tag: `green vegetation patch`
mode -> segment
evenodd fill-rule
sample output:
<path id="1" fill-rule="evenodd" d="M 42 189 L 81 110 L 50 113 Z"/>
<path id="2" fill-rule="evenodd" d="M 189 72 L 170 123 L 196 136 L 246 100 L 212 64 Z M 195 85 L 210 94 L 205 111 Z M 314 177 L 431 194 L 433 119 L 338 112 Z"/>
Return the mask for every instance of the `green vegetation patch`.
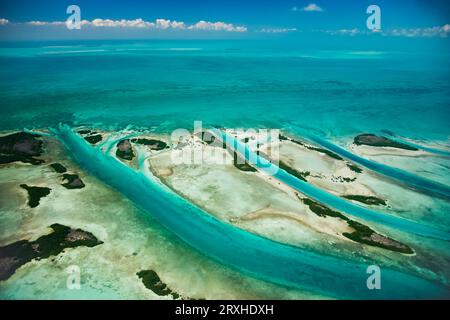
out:
<path id="1" fill-rule="evenodd" d="M 365 134 L 361 134 L 355 137 L 354 140 L 354 144 L 359 145 L 365 145 L 377 147 L 390 147 L 408 150 L 415 151 L 419 150 L 418 149 L 412 146 L 392 140 L 382 136 L 378 136 L 374 134 L 366 133 Z"/>
<path id="2" fill-rule="evenodd" d="M 319 203 L 308 198 L 301 198 L 301 199 L 310 209 L 313 212 L 317 215 L 321 217 L 327 217 L 327 216 L 340 218 L 346 221 L 350 220 L 344 215 L 337 211 L 335 211 Z"/>
<path id="3" fill-rule="evenodd" d="M 358 166 L 351 163 L 347 163 L 347 167 L 352 171 L 358 173 L 362 173 L 363 170 Z"/>
<path id="4" fill-rule="evenodd" d="M 307 182 L 307 179 L 306 179 L 310 174 L 310 172 L 308 171 L 299 171 L 286 164 L 285 162 L 281 161 L 279 161 L 278 166 L 279 168 L 284 170 L 290 174 L 305 182 Z"/>
<path id="5" fill-rule="evenodd" d="M 355 230 L 353 233 L 343 233 L 344 236 L 356 242 L 378 247 L 397 252 L 408 254 L 413 254 L 414 252 L 410 247 L 406 245 L 388 237 L 379 234 L 370 228 L 358 222 L 352 220 L 348 220 L 348 225 Z"/>
<path id="6" fill-rule="evenodd" d="M 249 172 L 255 172 L 258 170 L 255 168 L 251 165 L 243 158 L 239 156 L 236 152 L 234 152 L 233 161 L 233 165 L 238 169 L 242 171 Z"/>
<path id="7" fill-rule="evenodd" d="M 387 205 L 385 200 L 373 196 L 355 195 L 344 195 L 343 197 L 347 199 L 357 201 L 365 204 L 372 205 L 381 205 L 385 206 Z"/>
<path id="8" fill-rule="evenodd" d="M 345 220 L 350 227 L 356 231 L 349 233 L 343 233 L 344 236 L 353 241 L 401 253 L 410 254 L 415 253 L 412 249 L 406 245 L 383 235 L 379 234 L 367 226 L 350 219 L 344 215 L 325 206 L 309 198 L 301 198 L 297 195 L 310 209 L 314 213 L 321 217 L 333 217 Z"/>
<path id="9" fill-rule="evenodd" d="M 132 141 L 131 142 L 142 145 L 149 146 L 151 150 L 155 150 L 157 151 L 162 150 L 169 147 L 168 146 L 164 141 L 156 140 L 157 139 L 138 138 L 134 138 L 130 140 Z"/>
<path id="10" fill-rule="evenodd" d="M 335 153 L 326 149 L 321 148 L 308 145 L 300 141 L 281 135 L 279 135 L 279 140 L 286 141 L 290 141 L 303 147 L 317 152 L 322 153 L 334 159 L 339 160 L 344 160 L 344 159 Z"/>
<path id="11" fill-rule="evenodd" d="M 92 135 L 86 136 L 83 138 L 91 144 L 96 144 L 101 141 L 103 140 L 103 138 L 101 134 L 96 134 Z"/>

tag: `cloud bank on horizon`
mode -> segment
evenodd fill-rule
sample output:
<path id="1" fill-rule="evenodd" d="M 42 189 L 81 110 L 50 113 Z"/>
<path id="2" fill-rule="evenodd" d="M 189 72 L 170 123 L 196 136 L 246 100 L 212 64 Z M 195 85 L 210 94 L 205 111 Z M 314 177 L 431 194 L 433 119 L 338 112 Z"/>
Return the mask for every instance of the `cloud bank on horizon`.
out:
<path id="1" fill-rule="evenodd" d="M 187 24 L 185 22 L 160 18 L 153 21 L 147 21 L 140 18 L 130 20 L 124 19 L 117 20 L 97 18 L 92 20 L 81 20 L 81 27 L 102 28 L 131 28 L 161 30 L 170 30 L 205 31 L 228 32 L 234 32 L 243 33 L 249 31 L 248 27 L 241 25 L 238 26 L 231 23 L 227 23 L 219 21 L 215 22 L 211 22 L 202 20 L 192 24 Z M 450 33 L 450 24 L 446 24 L 441 26 L 437 26 L 420 28 L 393 28 L 377 32 L 384 36 L 411 37 L 439 37 L 446 38 Z M 0 18 L 0 26 L 15 25 L 34 27 L 41 27 L 45 26 L 54 27 L 66 27 L 66 21 L 41 21 L 37 20 L 25 22 L 14 23 L 5 18 Z M 374 32 L 357 28 L 349 29 L 323 30 L 315 30 L 314 32 L 325 33 L 331 35 L 345 35 L 352 36 L 373 34 Z M 295 32 L 300 31 L 296 28 L 284 27 L 264 27 L 254 31 L 262 33 L 274 34 Z"/>
<path id="2" fill-rule="evenodd" d="M 320 33 L 332 36 L 367 36 L 377 34 L 382 36 L 414 38 L 447 38 L 450 32 L 450 25 L 444 12 L 450 5 L 443 0 L 432 0 L 411 5 L 406 14 L 403 5 L 385 0 L 378 0 L 382 9 L 382 30 L 374 32 L 365 28 L 367 16 L 366 9 L 367 5 L 349 0 L 334 1 L 320 0 L 316 2 L 283 0 L 275 2 L 261 2 L 257 10 L 244 0 L 230 0 L 212 5 L 206 0 L 196 0 L 196 2 L 178 2 L 178 0 L 167 0 L 171 3 L 157 1 L 137 2 L 133 6 L 120 2 L 111 1 L 109 6 L 105 7 L 99 2 L 87 2 L 81 5 L 82 12 L 81 31 L 71 33 L 65 28 L 67 15 L 60 7 L 56 11 L 55 0 L 43 0 L 41 5 L 20 5 L 24 0 L 16 0 L 18 4 L 11 3 L 3 8 L 0 18 L 0 39 L 55 37 L 63 38 L 76 36 L 94 38 L 135 37 L 198 37 L 221 38 L 230 37 L 249 38 L 260 35 L 274 36 L 278 35 L 297 34 L 313 38 Z M 177 19 L 159 18 L 169 16 Z M 145 15 L 150 11 L 151 17 Z"/>
<path id="3" fill-rule="evenodd" d="M 166 19 L 156 19 L 154 22 L 146 21 L 141 18 L 131 20 L 123 19 L 117 20 L 96 18 L 92 20 L 81 20 L 81 27 L 101 27 L 112 28 L 116 27 L 123 28 L 143 28 L 164 30 L 169 29 L 192 30 L 215 31 L 238 32 L 246 32 L 247 28 L 244 26 L 236 26 L 230 23 L 225 23 L 220 21 L 216 22 L 202 21 L 204 20 L 199 21 L 192 25 L 188 25 L 184 22 L 174 21 Z M 66 26 L 66 21 L 41 21 L 37 20 L 17 24 L 40 27 L 41 26 Z M 0 25 L 10 24 L 9 20 L 1 18 L 0 21 Z"/>

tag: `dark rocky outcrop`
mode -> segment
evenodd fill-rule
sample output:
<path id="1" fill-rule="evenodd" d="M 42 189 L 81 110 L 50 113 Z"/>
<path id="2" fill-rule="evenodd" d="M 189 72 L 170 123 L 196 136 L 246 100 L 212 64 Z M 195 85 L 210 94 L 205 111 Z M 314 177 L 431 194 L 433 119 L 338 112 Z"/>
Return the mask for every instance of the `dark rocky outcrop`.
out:
<path id="1" fill-rule="evenodd" d="M 81 129 L 77 131 L 85 140 L 94 145 L 103 140 L 103 135 L 95 131 L 93 131 L 89 129 Z"/>
<path id="2" fill-rule="evenodd" d="M 86 231 L 79 229 L 75 229 L 59 224 L 52 224 L 50 227 L 53 231 L 49 234 L 40 237 L 34 241 L 21 240 L 7 245 L 0 248 L 0 280 L 6 280 L 21 266 L 29 262 L 34 259 L 45 259 L 51 256 L 56 256 L 62 252 L 67 248 L 72 248 L 80 246 L 93 247 L 102 244 L 94 235 Z"/>
<path id="3" fill-rule="evenodd" d="M 132 160 L 134 157 L 135 156 L 133 150 L 132 145 L 128 139 L 124 139 L 126 140 L 122 140 L 119 142 L 117 144 L 116 156 L 124 160 Z"/>
<path id="4" fill-rule="evenodd" d="M 150 289 L 151 290 L 155 293 L 160 296 L 165 296 L 171 294 L 174 299 L 178 299 L 180 296 L 179 294 L 173 291 L 163 282 L 161 280 L 156 272 L 152 270 L 142 270 L 137 273 L 137 275 L 142 281 L 146 288 Z"/>
<path id="5" fill-rule="evenodd" d="M 103 138 L 101 134 L 96 134 L 92 135 L 86 136 L 83 138 L 90 143 L 92 144 L 96 144 L 101 141 L 103 140 Z"/>
<path id="6" fill-rule="evenodd" d="M 68 189 L 80 189 L 85 187 L 85 185 L 81 179 L 77 174 L 64 174 L 62 178 L 68 182 L 62 184 L 62 186 L 63 186 Z"/>
<path id="7" fill-rule="evenodd" d="M 38 139 L 41 136 L 25 132 L 16 132 L 18 133 L 11 134 L 4 136 L 0 137 L 0 164 L 10 163 L 18 161 L 25 163 L 29 163 L 34 165 L 38 165 L 44 163 L 44 160 L 34 158 L 40 156 L 43 152 L 43 144 L 42 140 Z"/>
<path id="8" fill-rule="evenodd" d="M 29 207 L 34 208 L 38 206 L 41 198 L 46 196 L 50 193 L 51 189 L 46 187 L 29 186 L 25 184 L 21 184 L 20 187 L 28 191 L 28 203 Z"/>

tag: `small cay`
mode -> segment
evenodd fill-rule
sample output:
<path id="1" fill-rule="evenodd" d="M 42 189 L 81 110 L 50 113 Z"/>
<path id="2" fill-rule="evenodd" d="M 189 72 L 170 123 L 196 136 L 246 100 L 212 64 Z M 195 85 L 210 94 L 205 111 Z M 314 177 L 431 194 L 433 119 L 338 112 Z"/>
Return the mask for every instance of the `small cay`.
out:
<path id="1" fill-rule="evenodd" d="M 49 166 L 53 168 L 55 172 L 60 173 L 65 173 L 67 170 L 68 169 L 61 164 L 59 163 L 51 163 L 53 164 L 49 164 L 51 165 Z"/>
<path id="2" fill-rule="evenodd" d="M 343 197 L 347 199 L 352 200 L 366 204 L 371 205 L 381 205 L 385 206 L 387 205 L 385 200 L 373 196 L 355 195 L 344 195 Z"/>
<path id="3" fill-rule="evenodd" d="M 312 211 L 321 217 L 336 217 L 345 220 L 350 227 L 355 231 L 351 233 L 342 233 L 345 237 L 356 242 L 389 250 L 406 254 L 413 254 L 414 252 L 410 247 L 386 236 L 379 234 L 367 226 L 350 219 L 344 215 L 312 200 L 308 198 L 300 198 L 310 209 Z"/>
<path id="4" fill-rule="evenodd" d="M 34 208 L 38 206 L 41 198 L 46 196 L 50 194 L 51 189 L 46 187 L 29 186 L 25 184 L 21 184 L 20 187 L 28 191 L 28 204 L 30 208 Z"/>
<path id="5" fill-rule="evenodd" d="M 86 231 L 79 229 L 75 229 L 59 224 L 53 224 L 49 227 L 53 230 L 50 234 L 39 237 L 37 240 L 33 241 L 22 240 L 12 243 L 0 248 L 0 280 L 7 280 L 18 268 L 34 259 L 45 259 L 51 256 L 56 256 L 62 252 L 67 248 L 72 248 L 80 246 L 93 247 L 103 243 L 97 239 L 94 235 Z"/>
<path id="6" fill-rule="evenodd" d="M 397 142 L 382 136 L 378 136 L 374 134 L 366 133 L 365 134 L 361 134 L 355 137 L 354 140 L 354 144 L 359 145 L 365 145 L 377 147 L 389 147 L 408 150 L 415 151 L 419 150 L 416 148 L 403 143 Z"/>
<path id="7" fill-rule="evenodd" d="M 117 144 L 116 156 L 121 159 L 130 161 L 131 160 L 135 157 L 132 146 L 129 139 L 124 139 L 126 140 L 122 140 L 119 142 Z"/>
<path id="8" fill-rule="evenodd" d="M 164 296 L 171 295 L 174 299 L 178 299 L 180 296 L 179 294 L 173 291 L 169 288 L 167 286 L 164 282 L 162 282 L 160 278 L 156 272 L 152 270 L 142 270 L 137 273 L 137 275 L 142 281 L 146 288 L 150 289 L 151 290 L 156 294 L 160 296 Z"/>
<path id="9" fill-rule="evenodd" d="M 68 181 L 64 183 L 61 185 L 68 189 L 80 189 L 85 187 L 85 185 L 81 179 L 77 174 L 70 174 L 66 173 L 68 174 L 63 174 L 63 180 Z"/>
<path id="10" fill-rule="evenodd" d="M 153 150 L 157 151 L 162 150 L 166 148 L 168 148 L 168 146 L 165 142 L 158 140 L 154 139 L 140 138 L 134 138 L 130 140 L 132 141 L 131 142 L 138 144 L 144 145 L 150 147 L 151 150 Z"/>
<path id="11" fill-rule="evenodd" d="M 103 140 L 103 136 L 97 132 L 96 131 L 92 131 L 88 129 L 82 129 L 77 131 L 80 135 L 82 135 L 85 140 L 94 145 Z"/>

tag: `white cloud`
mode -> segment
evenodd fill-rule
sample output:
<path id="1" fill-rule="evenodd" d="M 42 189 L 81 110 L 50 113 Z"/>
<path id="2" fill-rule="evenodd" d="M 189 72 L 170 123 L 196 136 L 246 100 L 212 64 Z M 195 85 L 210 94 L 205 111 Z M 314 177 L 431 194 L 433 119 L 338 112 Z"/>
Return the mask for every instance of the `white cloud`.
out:
<path id="1" fill-rule="evenodd" d="M 128 20 L 122 19 L 120 20 L 102 19 L 97 18 L 91 21 L 85 20 L 84 19 L 82 25 L 91 25 L 95 27 L 126 27 L 141 28 L 150 27 L 155 24 L 147 22 L 139 18 L 140 19 Z"/>
<path id="2" fill-rule="evenodd" d="M 246 32 L 247 28 L 246 27 L 238 26 L 234 26 L 233 24 L 229 24 L 222 22 L 214 22 L 200 21 L 195 24 L 188 27 L 188 29 L 195 30 L 225 31 L 232 32 Z"/>
<path id="3" fill-rule="evenodd" d="M 57 21 L 50 22 L 48 21 L 30 21 L 25 23 L 32 26 L 60 26 L 65 25 L 65 22 Z"/>
<path id="4" fill-rule="evenodd" d="M 314 3 L 311 3 L 301 9 L 300 10 L 300 11 L 313 12 L 320 12 L 324 11 L 321 7 Z M 293 11 L 299 11 L 297 7 L 293 7 L 297 9 Z"/>
<path id="5" fill-rule="evenodd" d="M 157 19 L 153 22 L 144 20 L 140 18 L 132 20 L 127 20 L 125 19 L 117 20 L 96 18 L 91 21 L 87 20 L 82 20 L 80 25 L 91 27 L 106 27 L 137 28 L 160 29 L 160 30 L 175 29 L 201 30 L 210 31 L 242 32 L 246 32 L 247 28 L 244 26 L 236 26 L 230 23 L 201 21 L 188 26 L 184 22 L 168 20 L 169 19 Z M 31 21 L 26 23 L 27 25 L 36 26 L 59 26 L 65 25 L 65 22 L 57 21 L 52 22 L 44 21 Z"/>
<path id="6" fill-rule="evenodd" d="M 297 31 L 297 28 L 264 28 L 260 30 L 260 32 L 267 33 L 282 33 L 293 32 Z"/>
<path id="7" fill-rule="evenodd" d="M 186 27 L 185 23 L 184 22 L 180 22 L 163 19 L 157 19 L 156 22 L 156 27 L 162 29 L 166 29 L 170 28 L 177 29 L 185 29 Z"/>
<path id="8" fill-rule="evenodd" d="M 0 25 L 5 25 L 9 24 L 9 20 L 4 18 L 0 18 Z"/>

